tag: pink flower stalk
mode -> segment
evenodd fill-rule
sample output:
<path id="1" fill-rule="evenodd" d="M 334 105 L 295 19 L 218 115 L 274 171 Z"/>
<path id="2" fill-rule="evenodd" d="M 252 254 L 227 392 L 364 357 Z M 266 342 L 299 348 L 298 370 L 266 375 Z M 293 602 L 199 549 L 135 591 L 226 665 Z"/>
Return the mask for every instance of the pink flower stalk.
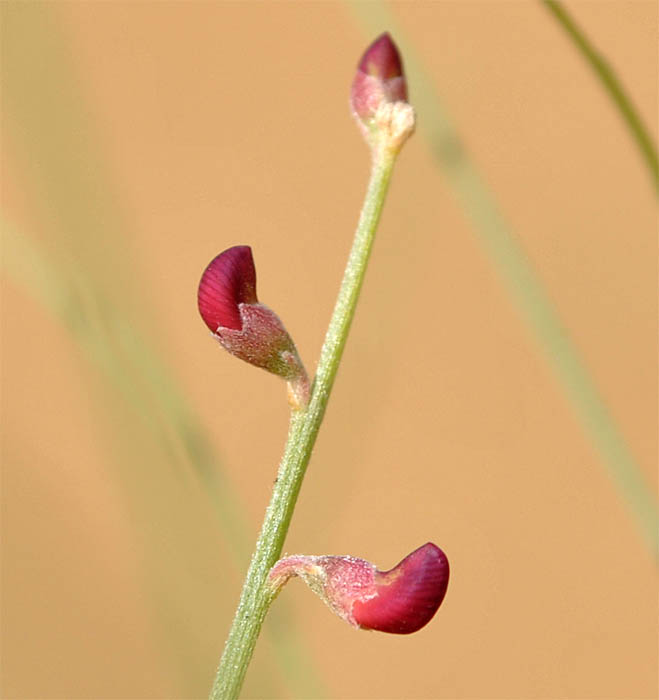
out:
<path id="1" fill-rule="evenodd" d="M 351 88 L 350 102 L 353 113 L 367 141 L 373 146 L 382 134 L 394 140 L 391 146 L 397 149 L 412 132 L 414 127 L 414 111 L 407 102 L 407 85 L 400 54 L 389 34 L 385 32 L 380 36 L 367 48 L 360 61 Z"/>
<path id="2" fill-rule="evenodd" d="M 266 306 L 258 302 L 256 294 L 256 275 L 251 248 L 247 246 L 234 246 L 215 257 L 203 273 L 198 290 L 198 306 L 202 318 L 214 336 L 227 351 L 239 358 L 288 380 L 292 403 L 298 408 L 307 404 L 309 387 L 307 375 L 293 342 L 278 316 Z"/>
<path id="3" fill-rule="evenodd" d="M 296 555 L 282 559 L 270 570 L 269 581 L 274 592 L 278 592 L 290 577 L 299 576 L 335 613 L 355 627 L 398 634 L 408 634 L 418 631 L 430 621 L 439 607 L 447 590 L 449 575 L 449 565 L 445 554 L 434 543 L 427 543 L 410 554 L 391 570 L 383 572 L 367 561 L 349 556 L 312 556 Z"/>

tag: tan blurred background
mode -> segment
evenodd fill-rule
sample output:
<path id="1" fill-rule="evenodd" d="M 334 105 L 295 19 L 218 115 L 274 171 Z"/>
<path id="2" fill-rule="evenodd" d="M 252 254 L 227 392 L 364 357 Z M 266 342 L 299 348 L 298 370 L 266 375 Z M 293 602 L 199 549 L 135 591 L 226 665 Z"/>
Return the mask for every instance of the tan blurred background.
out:
<path id="1" fill-rule="evenodd" d="M 209 690 L 285 439 L 287 412 L 283 383 L 228 356 L 211 340 L 196 311 L 196 284 L 211 257 L 232 244 L 251 244 L 257 265 L 260 299 L 281 314 L 310 370 L 314 368 L 354 229 L 368 173 L 368 154 L 348 113 L 347 94 L 357 58 L 376 33 L 390 28 L 414 48 L 505 218 L 547 290 L 653 491 L 657 487 L 657 404 L 656 199 L 649 177 L 617 113 L 560 28 L 537 2 L 408 2 L 389 6 L 397 25 L 371 30 L 368 7 L 336 3 L 3 3 L 3 189 L 2 466 L 2 693 L 5 698 L 198 698 Z M 432 624 L 410 638 L 355 631 L 330 614 L 298 581 L 286 588 L 267 620 L 244 688 L 245 698 L 653 698 L 657 696 L 657 610 L 655 562 L 637 522 L 586 433 L 537 339 L 524 321 L 421 133 L 407 144 L 398 163 L 353 330 L 287 541 L 287 553 L 354 553 L 387 568 L 429 539 L 447 551 L 453 572 L 446 600 Z M 575 17 L 619 73 L 656 141 L 658 14 L 655 1 L 568 3 Z"/>

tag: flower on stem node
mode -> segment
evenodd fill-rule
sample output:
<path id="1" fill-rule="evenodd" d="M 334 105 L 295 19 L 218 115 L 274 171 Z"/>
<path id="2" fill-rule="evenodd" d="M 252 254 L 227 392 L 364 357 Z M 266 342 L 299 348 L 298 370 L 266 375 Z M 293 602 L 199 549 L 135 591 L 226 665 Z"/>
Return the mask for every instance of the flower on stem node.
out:
<path id="1" fill-rule="evenodd" d="M 220 344 L 229 352 L 239 358 L 286 379 L 289 384 L 289 399 L 294 408 L 303 408 L 309 401 L 309 382 L 306 372 L 292 340 L 278 316 L 266 306 L 258 302 L 256 294 L 256 275 L 251 248 L 247 246 L 234 246 L 215 257 L 207 267 L 201 278 L 198 291 L 198 307 L 202 318 Z"/>
<path id="2" fill-rule="evenodd" d="M 396 153 L 414 130 L 415 116 L 413 108 L 407 101 L 407 85 L 400 54 L 389 34 L 385 32 L 380 36 L 367 48 L 360 61 L 352 84 L 350 100 L 351 108 L 359 126 L 372 150 L 381 147 Z"/>
<path id="3" fill-rule="evenodd" d="M 401 634 L 413 633 L 425 626 L 434 616 L 446 593 L 449 576 L 449 565 L 445 554 L 434 543 L 427 543 L 410 554 L 391 570 L 383 572 L 367 561 L 349 556 L 314 556 L 296 555 L 281 559 L 272 567 L 268 579 L 271 591 L 275 596 L 290 577 L 299 576 L 338 615 L 352 625 L 358 628 Z"/>

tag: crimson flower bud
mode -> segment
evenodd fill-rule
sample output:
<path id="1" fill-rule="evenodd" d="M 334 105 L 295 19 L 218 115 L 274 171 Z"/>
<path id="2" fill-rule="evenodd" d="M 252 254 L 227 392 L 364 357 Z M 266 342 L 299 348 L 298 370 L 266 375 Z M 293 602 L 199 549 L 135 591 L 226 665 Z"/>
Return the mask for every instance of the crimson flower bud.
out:
<path id="1" fill-rule="evenodd" d="M 350 104 L 354 115 L 369 144 L 374 146 L 382 136 L 394 142 L 390 145 L 397 150 L 414 129 L 414 111 L 407 102 L 407 84 L 399 51 L 387 32 L 380 36 L 367 48 L 360 61 L 351 88 Z"/>
<path id="2" fill-rule="evenodd" d="M 198 307 L 202 318 L 220 344 L 233 355 L 288 380 L 291 403 L 297 408 L 307 404 L 309 385 L 307 375 L 293 342 L 278 316 L 266 306 L 258 302 L 256 294 L 256 275 L 251 248 L 247 246 L 234 246 L 215 257 L 207 267 L 201 278 L 198 291 Z"/>
<path id="3" fill-rule="evenodd" d="M 445 554 L 434 543 L 427 543 L 410 554 L 391 570 L 383 572 L 367 561 L 349 556 L 311 556 L 297 555 L 283 558 L 272 567 L 268 578 L 272 591 L 276 594 L 290 577 L 299 576 L 339 616 L 357 628 L 400 634 L 408 634 L 418 631 L 430 621 L 439 607 L 447 590 L 449 575 L 449 565 Z"/>
<path id="4" fill-rule="evenodd" d="M 399 52 L 388 33 L 383 33 L 367 48 L 358 65 L 357 72 L 353 81 L 351 92 L 351 106 L 356 116 L 363 121 L 373 118 L 379 106 L 384 102 L 407 101 L 407 85 L 403 71 L 402 62 Z"/>

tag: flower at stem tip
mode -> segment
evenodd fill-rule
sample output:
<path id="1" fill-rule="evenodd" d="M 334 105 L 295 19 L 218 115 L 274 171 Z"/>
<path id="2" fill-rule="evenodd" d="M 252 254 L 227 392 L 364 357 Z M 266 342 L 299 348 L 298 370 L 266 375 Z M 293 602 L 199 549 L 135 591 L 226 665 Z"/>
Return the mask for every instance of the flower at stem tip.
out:
<path id="1" fill-rule="evenodd" d="M 351 89 L 350 102 L 352 111 L 362 132 L 372 149 L 382 146 L 396 153 L 414 129 L 415 119 L 414 109 L 408 103 L 407 84 L 400 54 L 389 34 L 385 32 L 376 39 L 365 51 L 358 65 Z"/>
<path id="2" fill-rule="evenodd" d="M 407 556 L 391 570 L 383 572 L 367 561 L 349 556 L 315 556 L 295 555 L 281 559 L 271 569 L 268 580 L 271 591 L 275 596 L 290 577 L 299 576 L 336 614 L 357 628 L 400 634 L 408 634 L 418 631 L 430 621 L 443 601 L 448 586 L 449 572 L 448 559 L 439 547 L 429 542 Z"/>
<path id="3" fill-rule="evenodd" d="M 247 246 L 234 246 L 217 255 L 206 268 L 199 283 L 198 294 L 198 307 L 202 318 L 215 338 L 228 352 L 241 359 L 286 379 L 289 384 L 289 399 L 293 408 L 303 408 L 309 401 L 309 383 L 307 374 L 292 340 L 278 316 L 266 306 L 258 302 L 256 294 L 256 274 L 251 248 Z"/>

